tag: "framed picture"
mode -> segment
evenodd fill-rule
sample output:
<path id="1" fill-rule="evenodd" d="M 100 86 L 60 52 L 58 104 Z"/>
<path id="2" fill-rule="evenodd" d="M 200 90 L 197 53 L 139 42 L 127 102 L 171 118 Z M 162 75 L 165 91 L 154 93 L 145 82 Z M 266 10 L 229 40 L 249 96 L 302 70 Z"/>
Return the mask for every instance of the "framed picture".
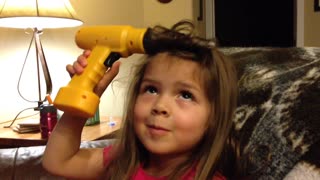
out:
<path id="1" fill-rule="evenodd" d="M 320 11 L 320 0 L 314 0 L 314 11 L 316 12 Z"/>

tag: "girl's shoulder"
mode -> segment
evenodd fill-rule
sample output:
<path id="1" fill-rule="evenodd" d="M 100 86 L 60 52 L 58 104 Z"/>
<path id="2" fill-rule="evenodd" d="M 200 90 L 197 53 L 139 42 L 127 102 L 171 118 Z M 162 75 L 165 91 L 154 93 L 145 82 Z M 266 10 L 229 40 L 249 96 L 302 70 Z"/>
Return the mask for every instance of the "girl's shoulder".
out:
<path id="1" fill-rule="evenodd" d="M 196 167 L 194 167 L 190 169 L 182 178 L 184 180 L 194 179 L 194 178 L 196 174 Z M 212 180 L 226 180 L 228 179 L 224 176 L 218 171 L 217 171 L 212 178 Z"/>

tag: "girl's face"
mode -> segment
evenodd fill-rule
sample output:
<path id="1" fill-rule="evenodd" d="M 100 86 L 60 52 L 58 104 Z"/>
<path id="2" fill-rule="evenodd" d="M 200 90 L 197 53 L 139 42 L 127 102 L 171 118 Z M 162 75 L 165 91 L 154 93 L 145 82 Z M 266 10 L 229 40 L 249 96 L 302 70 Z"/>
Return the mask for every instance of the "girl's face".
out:
<path id="1" fill-rule="evenodd" d="M 206 129 L 206 125 L 209 115 L 210 105 L 205 94 L 200 71 L 200 66 L 195 62 L 178 58 L 162 53 L 155 56 L 146 69 L 139 92 L 134 109 L 134 127 L 136 134 L 147 150 L 153 154 L 164 155 L 170 155 L 175 154 L 188 155 L 191 151 L 198 143 L 202 138 Z"/>

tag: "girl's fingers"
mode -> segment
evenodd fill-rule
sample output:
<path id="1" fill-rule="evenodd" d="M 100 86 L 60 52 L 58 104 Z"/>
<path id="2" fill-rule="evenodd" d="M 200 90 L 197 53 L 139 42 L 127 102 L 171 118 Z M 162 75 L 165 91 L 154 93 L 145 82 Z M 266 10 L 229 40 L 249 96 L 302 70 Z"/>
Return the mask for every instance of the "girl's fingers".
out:
<path id="1" fill-rule="evenodd" d="M 86 50 L 82 52 L 84 53 L 83 54 L 78 56 L 77 60 L 73 63 L 73 65 L 68 64 L 66 67 L 66 69 L 70 76 L 71 77 L 75 74 L 80 74 L 84 71 L 84 67 L 86 67 L 88 63 L 87 61 L 87 57 L 90 55 L 91 51 L 90 50 Z"/>
<path id="2" fill-rule="evenodd" d="M 84 55 L 80 55 L 77 59 L 76 63 L 77 61 L 82 67 L 86 67 L 88 63 L 87 61 L 87 57 Z"/>
<path id="3" fill-rule="evenodd" d="M 73 68 L 76 74 L 80 74 L 84 71 L 84 67 L 77 61 L 76 60 L 73 64 Z"/>
<path id="4" fill-rule="evenodd" d="M 91 51 L 89 50 L 85 50 L 84 52 L 83 50 L 83 54 L 87 59 L 91 53 Z"/>
<path id="5" fill-rule="evenodd" d="M 100 81 L 95 88 L 95 91 L 98 96 L 101 96 L 103 92 L 104 92 L 108 85 L 109 85 L 119 72 L 120 65 L 121 63 L 120 61 L 117 61 L 112 65 L 111 69 L 108 69 Z"/>
<path id="6" fill-rule="evenodd" d="M 66 69 L 70 76 L 71 78 L 75 73 L 75 71 L 72 65 L 68 64 L 66 67 Z"/>

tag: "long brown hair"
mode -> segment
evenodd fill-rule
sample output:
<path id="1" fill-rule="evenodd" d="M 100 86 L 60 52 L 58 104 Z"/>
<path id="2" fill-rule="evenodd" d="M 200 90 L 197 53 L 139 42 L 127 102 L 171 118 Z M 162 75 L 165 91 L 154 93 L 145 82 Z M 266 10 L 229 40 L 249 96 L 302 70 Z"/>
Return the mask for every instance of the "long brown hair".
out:
<path id="1" fill-rule="evenodd" d="M 129 179 L 135 172 L 139 165 L 147 162 L 147 151 L 135 134 L 133 126 L 133 110 L 138 94 L 141 82 L 146 68 L 148 64 L 156 54 L 163 52 L 167 53 L 171 56 L 175 56 L 180 58 L 197 62 L 200 66 L 202 75 L 204 82 L 205 92 L 211 106 L 211 110 L 207 124 L 207 129 L 201 141 L 190 158 L 178 167 L 169 175 L 168 179 L 177 179 L 197 161 L 197 166 L 196 179 L 211 179 L 216 171 L 219 170 L 220 156 L 224 150 L 225 145 L 229 136 L 232 125 L 232 119 L 236 105 L 237 93 L 237 82 L 235 70 L 228 58 L 217 50 L 212 41 L 195 36 L 195 26 L 189 21 L 181 21 L 176 24 L 170 29 L 160 26 L 156 26 L 152 29 L 151 40 L 148 45 L 147 51 L 148 57 L 141 61 L 141 64 L 137 67 L 130 85 L 123 118 L 123 127 L 117 141 L 109 155 L 110 160 L 106 167 L 106 177 L 109 179 Z"/>

